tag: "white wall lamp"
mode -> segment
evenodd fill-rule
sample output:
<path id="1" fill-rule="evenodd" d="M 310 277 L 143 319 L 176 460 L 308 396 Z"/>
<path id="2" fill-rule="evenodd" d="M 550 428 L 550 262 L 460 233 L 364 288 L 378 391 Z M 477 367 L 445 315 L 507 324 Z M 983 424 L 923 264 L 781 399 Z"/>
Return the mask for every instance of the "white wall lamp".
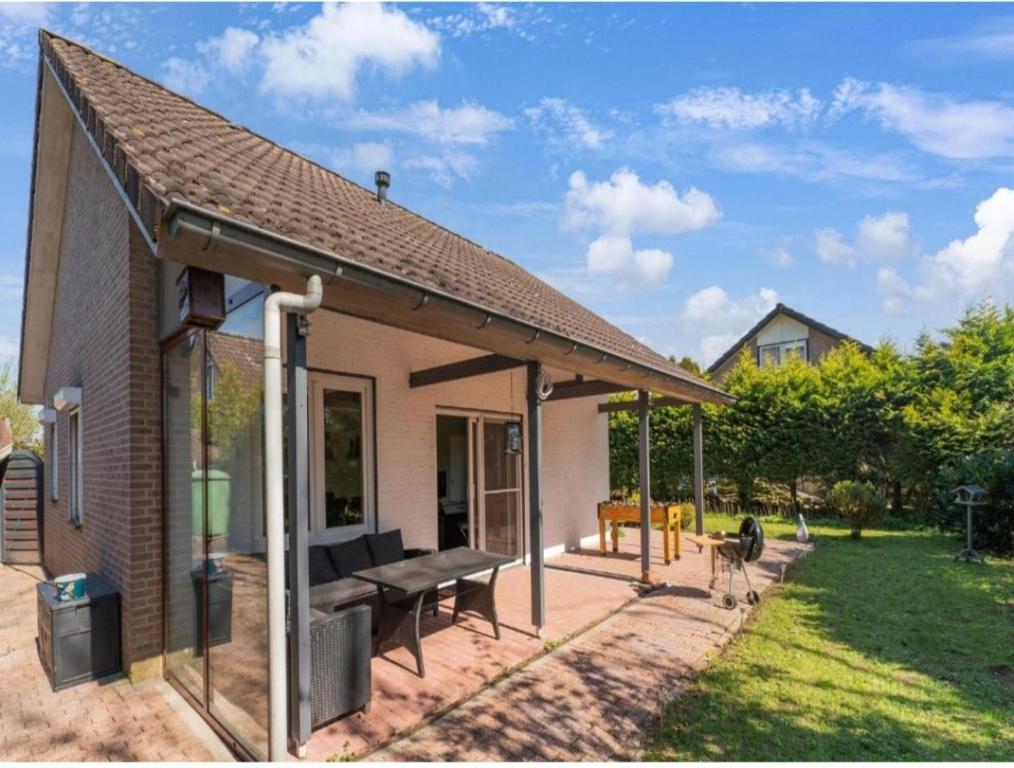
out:
<path id="1" fill-rule="evenodd" d="M 63 412 L 72 411 L 80 407 L 82 402 L 82 392 L 81 388 L 75 387 L 63 387 L 58 390 L 54 396 L 54 406 L 57 411 Z"/>

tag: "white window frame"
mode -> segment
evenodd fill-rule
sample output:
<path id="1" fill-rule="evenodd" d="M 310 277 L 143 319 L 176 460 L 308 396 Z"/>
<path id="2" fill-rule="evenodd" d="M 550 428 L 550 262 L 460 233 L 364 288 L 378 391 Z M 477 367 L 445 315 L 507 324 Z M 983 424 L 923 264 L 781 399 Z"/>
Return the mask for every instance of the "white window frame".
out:
<path id="1" fill-rule="evenodd" d="M 759 368 L 770 367 L 764 365 L 764 355 L 766 351 L 774 350 L 776 353 L 776 358 L 773 364 L 773 367 L 781 366 L 789 354 L 794 350 L 800 350 L 800 359 L 805 362 L 809 362 L 808 349 L 808 339 L 805 338 L 757 346 L 757 363 Z"/>
<path id="2" fill-rule="evenodd" d="M 68 519 L 74 526 L 80 526 L 84 523 L 83 491 L 83 409 L 79 406 L 68 411 L 68 454 L 71 464 L 69 470 Z"/>
<path id="3" fill-rule="evenodd" d="M 43 408 L 39 415 L 39 421 L 44 425 L 46 440 L 47 473 L 49 482 L 49 500 L 58 501 L 58 460 L 59 450 L 58 445 L 57 410 L 48 408 Z"/>
<path id="4" fill-rule="evenodd" d="M 57 420 L 55 420 L 49 425 L 50 433 L 50 440 L 49 444 L 51 456 L 47 455 L 50 467 L 50 499 L 57 502 L 59 498 L 59 479 L 58 475 L 59 467 L 59 448 L 58 437 L 59 433 Z"/>
<path id="5" fill-rule="evenodd" d="M 352 539 L 364 533 L 376 531 L 376 501 L 374 432 L 374 408 L 372 379 L 314 372 L 309 374 L 309 435 L 311 443 L 310 450 L 310 530 L 309 539 L 311 544 L 330 543 Z M 363 463 L 363 524 L 326 528 L 326 502 L 324 482 L 324 437 L 323 420 L 324 394 L 325 390 L 353 392 L 360 394 L 362 404 L 361 421 Z"/>

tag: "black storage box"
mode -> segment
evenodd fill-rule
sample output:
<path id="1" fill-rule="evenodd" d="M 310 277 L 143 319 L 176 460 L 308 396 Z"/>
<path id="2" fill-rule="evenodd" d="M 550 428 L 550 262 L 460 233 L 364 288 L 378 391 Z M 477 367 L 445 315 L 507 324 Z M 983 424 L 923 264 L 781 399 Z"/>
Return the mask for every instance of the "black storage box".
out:
<path id="1" fill-rule="evenodd" d="M 233 572 L 225 570 L 220 572 L 207 574 L 208 604 L 208 646 L 214 646 L 231 643 L 232 637 Z M 202 609 L 202 584 L 200 569 L 191 572 L 194 589 L 195 626 L 195 655 L 202 656 L 204 644 L 204 613 Z"/>
<path id="2" fill-rule="evenodd" d="M 48 581 L 37 585 L 38 603 L 38 643 L 40 656 L 54 692 L 79 683 L 104 677 L 121 671 L 121 651 L 119 594 L 112 585 L 96 574 L 88 574 L 85 583 L 85 596 L 78 600 L 60 601 L 55 586 Z"/>

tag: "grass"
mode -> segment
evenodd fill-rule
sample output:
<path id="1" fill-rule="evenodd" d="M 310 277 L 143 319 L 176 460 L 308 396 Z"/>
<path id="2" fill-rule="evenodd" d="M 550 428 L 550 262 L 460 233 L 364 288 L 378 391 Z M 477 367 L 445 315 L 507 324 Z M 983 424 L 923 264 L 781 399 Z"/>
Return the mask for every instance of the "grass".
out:
<path id="1" fill-rule="evenodd" d="M 1014 761 L 1014 561 L 988 558 L 985 565 L 952 562 L 960 541 L 931 531 L 869 531 L 856 543 L 840 525 L 807 522 L 817 545 L 814 552 L 791 568 L 783 587 L 772 590 L 745 629 L 683 695 L 668 708 L 649 742 L 646 758 L 651 760 L 796 761 L 882 761 L 891 760 Z M 764 521 L 768 538 L 793 536 L 794 525 L 777 519 Z M 711 517 L 706 529 L 737 530 L 738 522 L 731 518 Z"/>

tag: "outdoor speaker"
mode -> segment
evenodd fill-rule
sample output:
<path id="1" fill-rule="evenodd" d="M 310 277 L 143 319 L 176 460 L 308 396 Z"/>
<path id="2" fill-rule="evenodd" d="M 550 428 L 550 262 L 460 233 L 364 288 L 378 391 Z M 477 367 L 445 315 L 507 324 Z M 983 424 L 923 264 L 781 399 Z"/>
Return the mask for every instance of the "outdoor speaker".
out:
<path id="1" fill-rule="evenodd" d="M 177 280 L 177 298 L 181 325 L 216 329 L 225 320 L 224 278 L 222 274 L 188 266 L 182 272 Z"/>

